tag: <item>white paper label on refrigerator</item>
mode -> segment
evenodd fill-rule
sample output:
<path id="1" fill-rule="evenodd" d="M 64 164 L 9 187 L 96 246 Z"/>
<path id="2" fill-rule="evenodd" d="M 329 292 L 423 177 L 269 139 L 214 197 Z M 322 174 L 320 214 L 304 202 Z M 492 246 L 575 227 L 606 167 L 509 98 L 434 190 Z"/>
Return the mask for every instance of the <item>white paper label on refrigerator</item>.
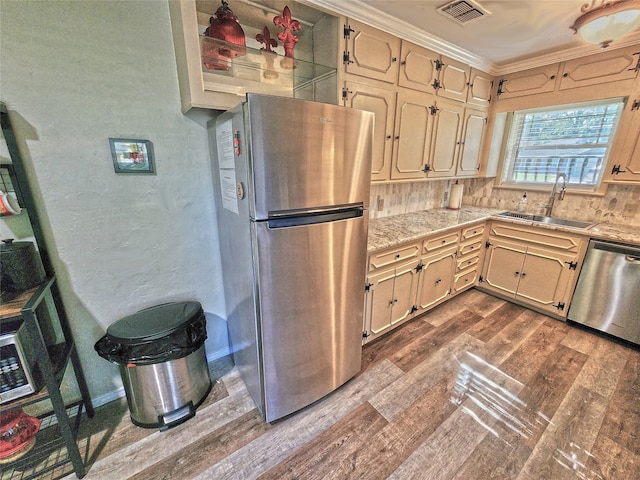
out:
<path id="1" fill-rule="evenodd" d="M 239 215 L 236 186 L 236 179 L 235 170 L 229 169 L 220 169 L 220 178 L 223 208 Z"/>
<path id="2" fill-rule="evenodd" d="M 232 121 L 228 120 L 216 127 L 216 136 L 218 159 L 218 164 L 220 169 L 235 169 L 234 150 L 234 145 Z"/>

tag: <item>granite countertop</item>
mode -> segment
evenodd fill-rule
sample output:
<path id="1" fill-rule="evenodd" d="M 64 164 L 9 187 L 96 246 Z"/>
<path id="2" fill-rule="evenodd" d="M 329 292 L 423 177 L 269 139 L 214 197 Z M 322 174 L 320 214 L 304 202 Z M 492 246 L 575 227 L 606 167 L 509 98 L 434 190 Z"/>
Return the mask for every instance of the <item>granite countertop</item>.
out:
<path id="1" fill-rule="evenodd" d="M 457 227 L 462 227 L 487 220 L 492 216 L 505 210 L 498 209 L 464 206 L 459 210 L 451 210 L 444 208 L 427 210 L 374 219 L 370 221 L 368 239 L 368 253 L 417 240 L 429 235 Z M 624 226 L 603 223 L 597 224 L 585 229 L 579 229 L 554 225 L 543 224 L 525 220 L 500 217 L 502 221 L 533 225 L 542 228 L 580 234 L 587 237 L 638 245 L 640 241 L 640 227 Z"/>

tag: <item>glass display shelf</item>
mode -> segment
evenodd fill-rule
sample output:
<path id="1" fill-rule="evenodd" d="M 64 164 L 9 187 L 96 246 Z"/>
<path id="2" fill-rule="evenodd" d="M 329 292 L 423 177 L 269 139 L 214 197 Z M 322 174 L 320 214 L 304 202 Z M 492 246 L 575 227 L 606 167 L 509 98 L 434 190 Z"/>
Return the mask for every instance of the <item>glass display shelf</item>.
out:
<path id="1" fill-rule="evenodd" d="M 334 68 L 257 49 L 246 47 L 201 35 L 200 41 L 203 75 L 211 74 L 216 76 L 211 78 L 214 82 L 216 77 L 238 79 L 280 87 L 293 89 L 312 81 L 335 73 L 337 68 Z"/>

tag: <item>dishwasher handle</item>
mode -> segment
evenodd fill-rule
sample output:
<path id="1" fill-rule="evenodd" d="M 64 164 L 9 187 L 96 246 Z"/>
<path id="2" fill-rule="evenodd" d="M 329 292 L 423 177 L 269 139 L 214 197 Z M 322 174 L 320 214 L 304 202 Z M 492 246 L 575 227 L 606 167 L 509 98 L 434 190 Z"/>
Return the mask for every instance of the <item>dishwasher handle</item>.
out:
<path id="1" fill-rule="evenodd" d="M 589 249 L 602 250 L 624 255 L 626 260 L 635 263 L 640 263 L 640 248 L 630 245 L 620 244 L 597 240 L 590 240 Z"/>

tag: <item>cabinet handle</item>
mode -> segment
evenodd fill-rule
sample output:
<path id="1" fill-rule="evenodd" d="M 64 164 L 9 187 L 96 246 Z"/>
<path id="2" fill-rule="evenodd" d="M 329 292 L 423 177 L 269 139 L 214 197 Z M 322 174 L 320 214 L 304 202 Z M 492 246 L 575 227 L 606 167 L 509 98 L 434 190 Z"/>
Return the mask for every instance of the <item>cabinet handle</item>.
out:
<path id="1" fill-rule="evenodd" d="M 527 274 L 523 272 L 521 275 L 521 276 L 523 279 L 526 275 Z"/>
<path id="2" fill-rule="evenodd" d="M 401 65 L 406 65 L 407 61 L 406 63 L 406 60 L 402 60 L 404 61 L 401 61 Z"/>
<path id="3" fill-rule="evenodd" d="M 392 62 L 397 62 L 397 57 L 392 57 Z"/>
<path id="4" fill-rule="evenodd" d="M 437 286 L 440 282 L 441 284 L 442 279 L 437 279 L 435 283 Z"/>
<path id="5" fill-rule="evenodd" d="M 386 138 L 388 140 L 392 138 L 392 136 L 391 135 L 387 135 Z"/>
<path id="6" fill-rule="evenodd" d="M 520 274 L 520 272 L 516 271 L 514 274 L 515 276 L 519 276 Z"/>
<path id="7" fill-rule="evenodd" d="M 398 135 L 394 137 L 396 139 L 394 140 L 399 140 L 400 136 Z"/>
<path id="8" fill-rule="evenodd" d="M 401 255 L 400 254 L 396 254 L 395 258 L 398 259 L 399 259 Z"/>

